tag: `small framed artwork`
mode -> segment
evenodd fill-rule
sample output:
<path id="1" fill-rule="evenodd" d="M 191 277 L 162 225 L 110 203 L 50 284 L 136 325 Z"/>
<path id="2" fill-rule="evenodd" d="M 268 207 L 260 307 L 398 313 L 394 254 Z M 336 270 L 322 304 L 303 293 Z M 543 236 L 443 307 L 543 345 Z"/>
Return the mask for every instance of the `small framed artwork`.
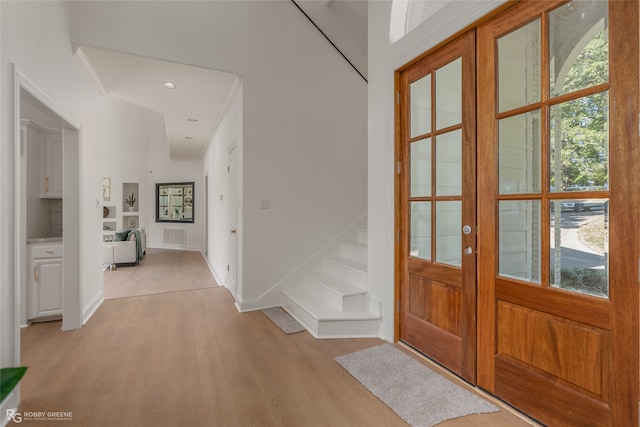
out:
<path id="1" fill-rule="evenodd" d="M 103 188 L 103 200 L 106 201 L 110 201 L 110 192 L 111 182 L 110 177 L 104 177 L 102 182 Z"/>
<path id="2" fill-rule="evenodd" d="M 194 182 L 181 182 L 177 183 L 156 183 L 156 222 L 167 222 L 194 223 Z"/>

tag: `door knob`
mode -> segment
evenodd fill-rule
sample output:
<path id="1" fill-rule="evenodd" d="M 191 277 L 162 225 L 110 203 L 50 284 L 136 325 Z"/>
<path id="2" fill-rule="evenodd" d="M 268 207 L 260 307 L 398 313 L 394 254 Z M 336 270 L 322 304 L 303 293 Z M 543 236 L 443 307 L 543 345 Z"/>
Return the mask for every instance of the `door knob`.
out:
<path id="1" fill-rule="evenodd" d="M 236 229 L 232 229 L 231 232 L 231 234 L 236 234 Z"/>

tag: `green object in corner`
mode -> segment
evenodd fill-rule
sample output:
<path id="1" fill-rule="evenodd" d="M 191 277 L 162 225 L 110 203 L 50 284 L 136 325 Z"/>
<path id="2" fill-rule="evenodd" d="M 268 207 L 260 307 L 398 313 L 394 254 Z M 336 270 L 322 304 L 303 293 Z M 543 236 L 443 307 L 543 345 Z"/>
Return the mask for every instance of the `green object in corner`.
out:
<path id="1" fill-rule="evenodd" d="M 0 368 L 0 402 L 4 401 L 4 400 L 11 392 L 19 382 L 25 373 L 28 367 L 15 367 L 13 368 Z"/>

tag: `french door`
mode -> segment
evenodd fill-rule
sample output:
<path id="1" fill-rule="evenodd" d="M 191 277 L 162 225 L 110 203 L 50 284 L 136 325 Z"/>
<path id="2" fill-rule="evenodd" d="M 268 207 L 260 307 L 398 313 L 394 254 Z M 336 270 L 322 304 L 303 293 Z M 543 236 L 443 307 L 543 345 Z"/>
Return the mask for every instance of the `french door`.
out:
<path id="1" fill-rule="evenodd" d="M 523 1 L 398 72 L 400 98 L 397 119 L 399 173 L 397 181 L 397 275 L 399 296 L 398 337 L 478 385 L 550 426 L 625 426 L 638 425 L 640 209 L 639 85 L 638 2 L 593 0 L 549 1 Z M 440 108 L 459 103 L 459 117 L 449 122 L 439 122 Z M 459 81 L 452 67 L 460 61 L 460 93 L 451 91 L 451 84 L 440 86 L 440 80 Z M 455 131 L 460 133 L 459 143 L 453 144 Z"/>
<path id="2" fill-rule="evenodd" d="M 479 198 L 484 204 L 478 215 L 482 230 L 479 236 L 479 355 L 478 384 L 551 426 L 637 425 L 638 375 L 638 242 L 639 238 L 638 183 L 638 2 L 576 0 L 568 2 L 523 2 L 478 29 L 478 62 L 487 65 L 478 72 L 478 100 L 483 103 L 478 119 L 479 156 Z"/>
<path id="3" fill-rule="evenodd" d="M 427 56 L 401 74 L 399 95 L 401 132 L 398 153 L 400 178 L 398 188 L 400 213 L 401 266 L 400 338 L 469 380 L 475 381 L 476 349 L 475 309 L 476 305 L 476 247 L 475 123 L 475 35 L 472 31 L 441 49 Z"/>

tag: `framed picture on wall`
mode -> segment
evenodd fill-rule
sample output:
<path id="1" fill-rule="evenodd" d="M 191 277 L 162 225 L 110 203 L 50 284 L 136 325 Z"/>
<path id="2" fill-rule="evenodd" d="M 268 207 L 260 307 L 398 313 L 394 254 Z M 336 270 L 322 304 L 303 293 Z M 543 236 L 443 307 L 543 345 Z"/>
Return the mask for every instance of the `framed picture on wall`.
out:
<path id="1" fill-rule="evenodd" d="M 104 177 L 103 180 L 103 200 L 106 201 L 110 201 L 110 194 L 111 184 L 110 177 Z"/>
<path id="2" fill-rule="evenodd" d="M 195 195 L 194 182 L 181 182 L 177 183 L 156 183 L 156 222 L 165 222 L 194 223 L 194 211 Z"/>

